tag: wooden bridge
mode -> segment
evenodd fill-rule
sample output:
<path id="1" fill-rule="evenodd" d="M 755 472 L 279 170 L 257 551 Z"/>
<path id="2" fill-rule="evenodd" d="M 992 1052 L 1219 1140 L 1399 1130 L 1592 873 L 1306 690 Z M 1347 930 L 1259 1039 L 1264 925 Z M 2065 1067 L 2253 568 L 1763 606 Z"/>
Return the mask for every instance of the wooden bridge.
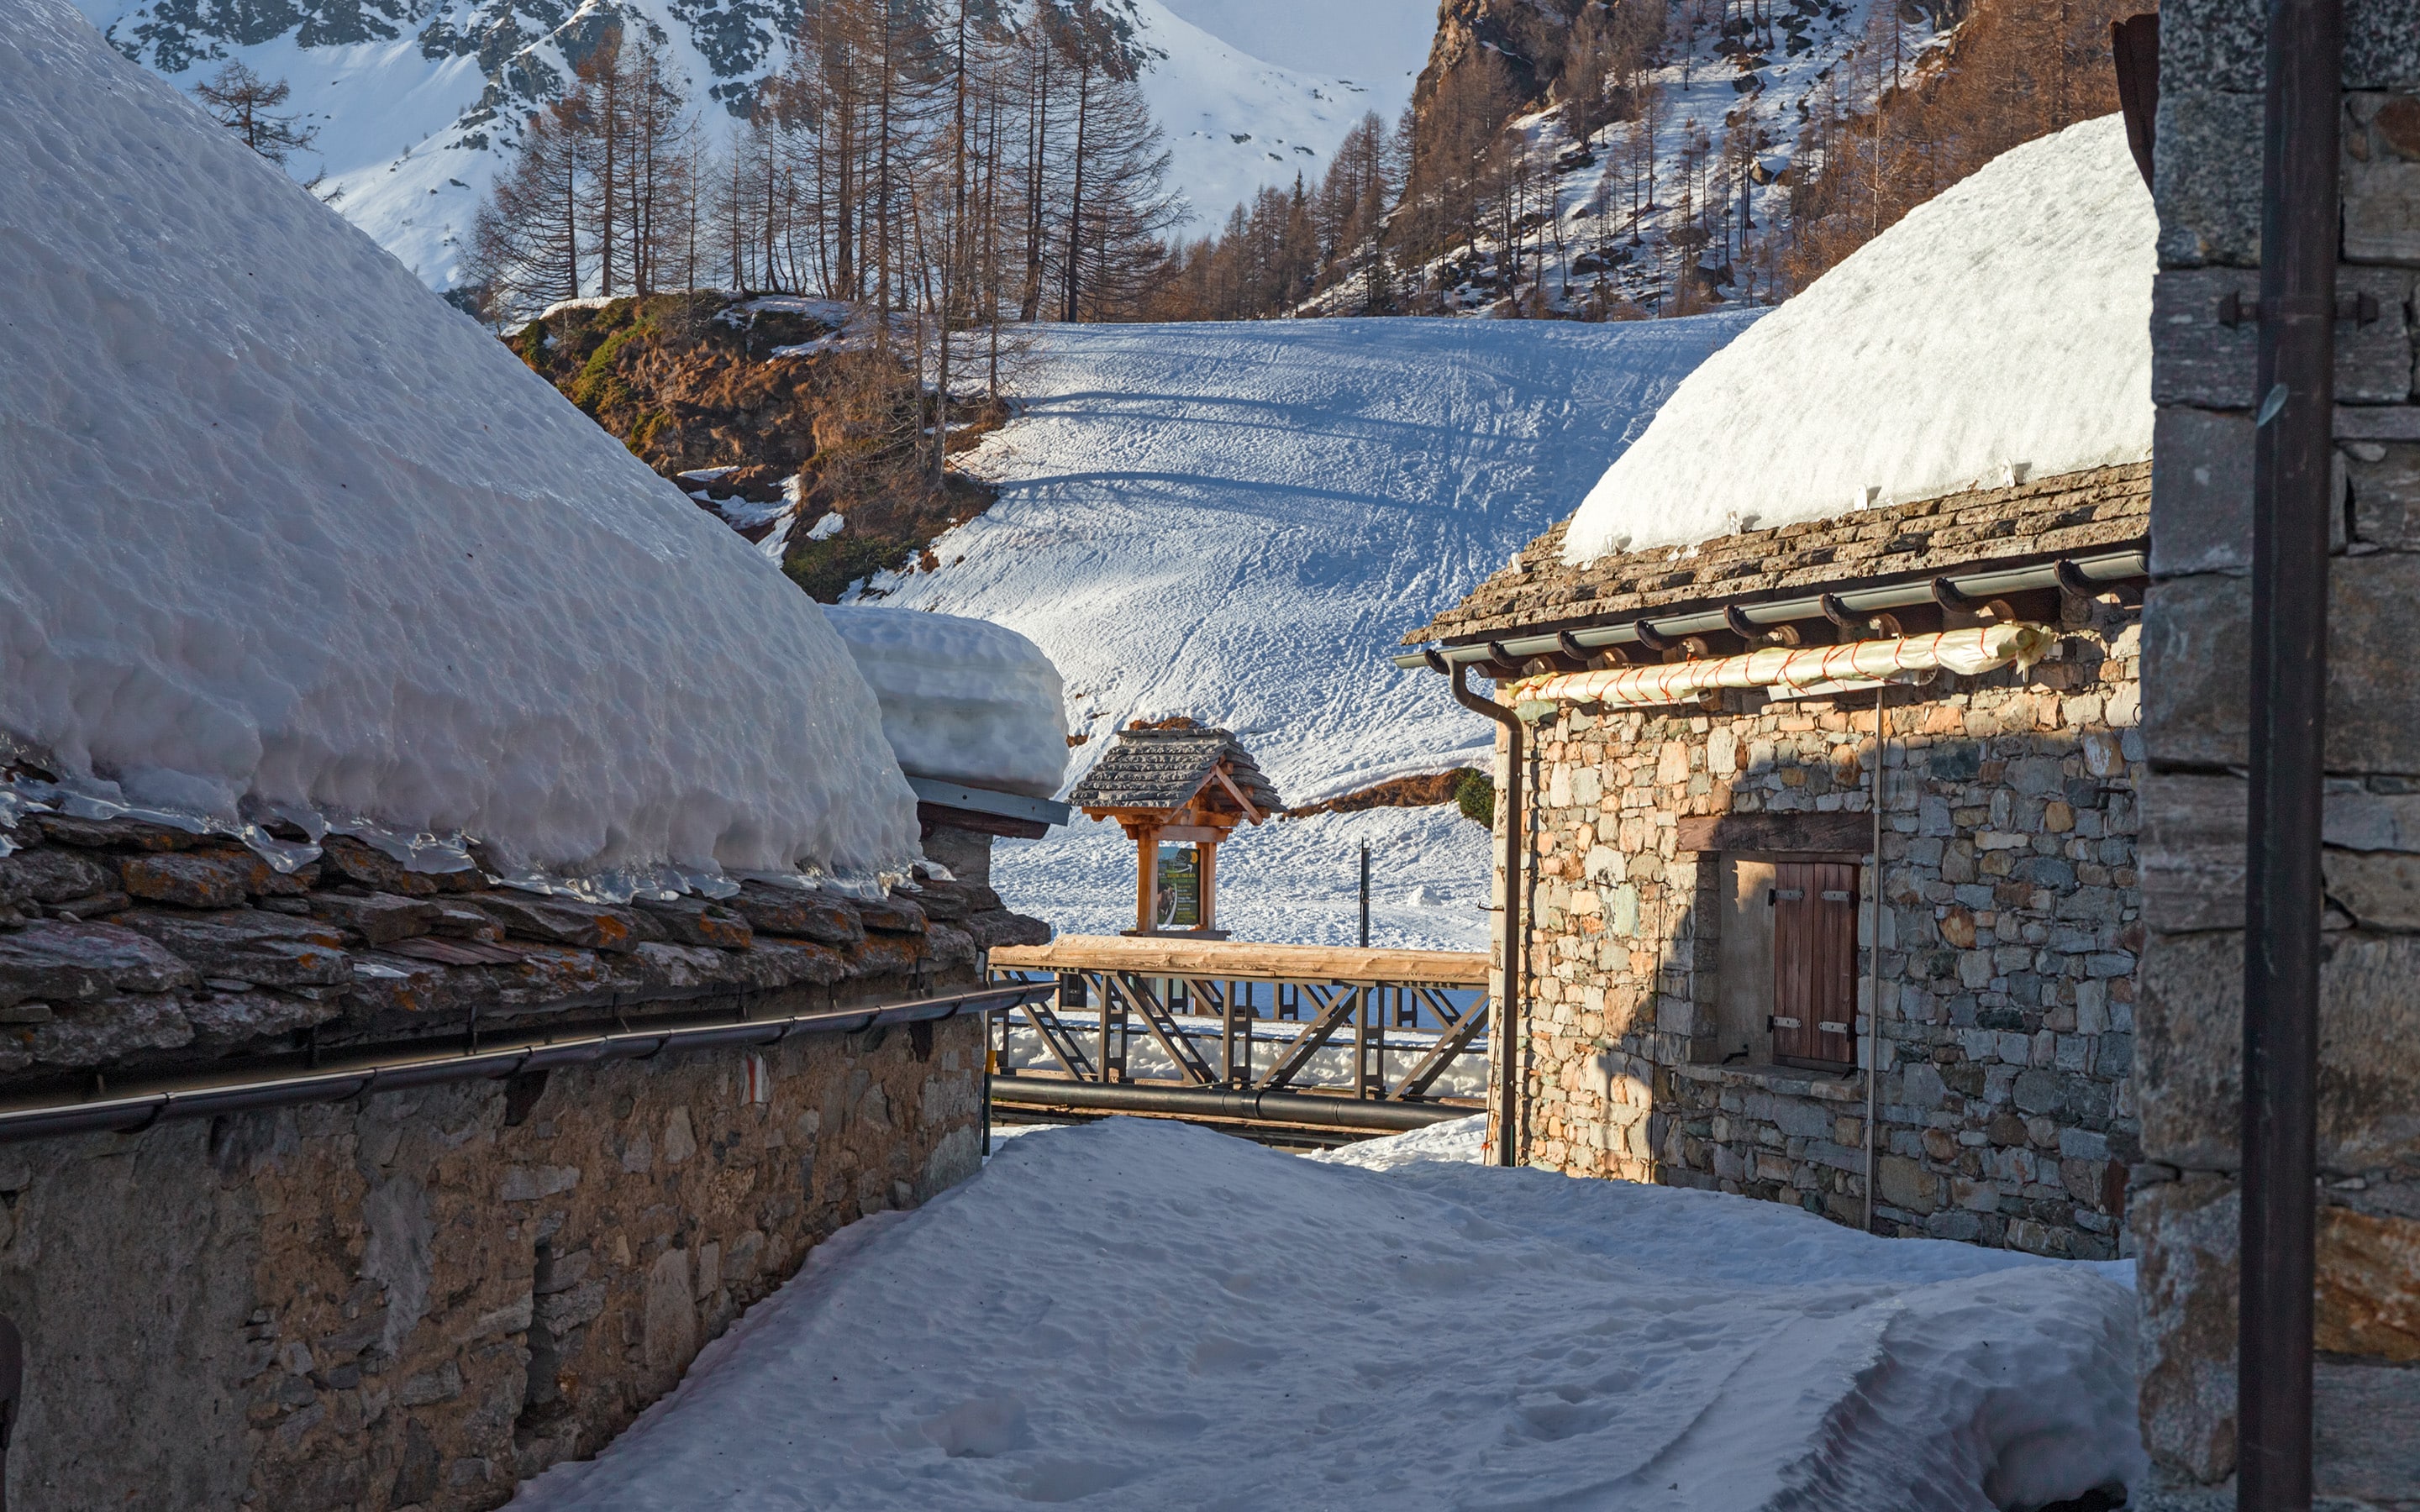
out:
<path id="1" fill-rule="evenodd" d="M 994 979 L 1057 978 L 1057 1000 L 1028 1002 L 1016 1011 L 1047 1055 L 1043 1069 L 994 1075 L 993 1102 L 1009 1107 L 1066 1112 L 1145 1111 L 1217 1123 L 1255 1122 L 1375 1133 L 1415 1127 L 1477 1111 L 1477 1102 L 1435 1096 L 1438 1079 L 1466 1057 L 1484 1057 L 1489 960 L 1484 953 L 1319 947 L 1146 936 L 1067 936 L 1043 947 L 995 947 L 988 961 Z M 1174 1076 L 1132 1077 L 1127 1062 L 1138 1028 L 1173 1068 Z M 1342 1081 L 1312 1079 L 1322 1051 L 1345 1048 L 1346 1074 Z M 1016 1021 L 1004 1015 L 995 1044 L 996 1065 Z M 1388 1061 L 1409 1054 L 1410 1065 L 1391 1075 Z"/>

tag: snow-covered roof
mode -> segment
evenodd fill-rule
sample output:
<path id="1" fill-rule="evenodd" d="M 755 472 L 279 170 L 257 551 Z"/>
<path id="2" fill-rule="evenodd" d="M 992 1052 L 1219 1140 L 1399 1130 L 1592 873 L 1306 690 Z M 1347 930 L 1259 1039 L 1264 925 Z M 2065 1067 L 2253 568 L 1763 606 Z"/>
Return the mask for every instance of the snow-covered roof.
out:
<path id="1" fill-rule="evenodd" d="M 824 610 L 876 696 L 884 733 L 903 770 L 911 775 L 1040 798 L 1054 796 L 1064 775 L 1067 754 L 1063 686 L 1057 668 L 1033 641 L 1013 630 L 986 621 L 903 609 L 847 605 Z"/>
<path id="2" fill-rule="evenodd" d="M 361 234 L 241 146 L 170 86 L 124 61 L 63 0 L 0 0 L 0 265 L 8 269 L 0 359 L 0 738 L 96 796 L 225 820 L 277 812 L 482 839 L 500 865 L 577 872 L 903 868 L 917 853 L 912 795 L 882 738 L 875 699 L 816 606 L 720 521 L 697 508 Z"/>
<path id="3" fill-rule="evenodd" d="M 1608 470 L 1584 501 L 1565 538 L 1565 560 L 1579 563 L 1614 551 L 1691 544 L 1746 529 L 1830 517 L 1859 508 L 2145 459 L 2152 442 L 2149 328 L 2157 223 L 2117 115 L 2015 148 L 1914 211 L 1718 352 L 1683 381 L 1643 435 Z"/>

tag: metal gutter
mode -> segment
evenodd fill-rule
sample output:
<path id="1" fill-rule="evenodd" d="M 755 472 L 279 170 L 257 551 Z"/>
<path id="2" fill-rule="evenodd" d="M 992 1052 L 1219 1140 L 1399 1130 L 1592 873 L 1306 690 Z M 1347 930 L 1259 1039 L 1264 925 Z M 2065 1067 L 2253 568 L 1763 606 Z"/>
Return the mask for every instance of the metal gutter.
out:
<path id="1" fill-rule="evenodd" d="M 2249 769 L 2242 1120 L 2241 1296 L 2238 1311 L 2238 1506 L 2247 1512 L 2302 1512 L 2313 1501 L 2317 1063 L 2322 885 L 2321 846 L 2333 412 L 2344 22 L 2341 0 L 2272 0 L 2267 8 L 2261 265 L 2259 284 L 2250 620 Z"/>
<path id="2" fill-rule="evenodd" d="M 1062 826 L 1071 820 L 1073 809 L 1063 803 L 908 774 L 906 779 L 917 798 L 923 803 Z"/>
<path id="3" fill-rule="evenodd" d="M 859 1032 L 868 1028 L 1003 1011 L 1055 992 L 1055 983 L 1005 987 L 874 1007 L 741 1021 L 689 1022 L 652 1027 L 485 1043 L 475 1051 L 440 1051 L 419 1042 L 332 1053 L 316 1068 L 271 1074 L 262 1068 L 136 1084 L 132 1088 L 71 1102 L 0 1104 L 0 1143 L 102 1132 L 137 1132 L 163 1120 L 355 1099 L 375 1093 L 460 1081 L 495 1079 L 613 1058 L 652 1058 L 659 1054 L 733 1046 L 775 1044 L 798 1035 Z"/>
<path id="4" fill-rule="evenodd" d="M 1452 697 L 1459 703 L 1497 722 L 1506 732 L 1508 747 L 1503 847 L 1504 898 L 1503 909 L 1502 987 L 1490 1027 L 1490 1041 L 1497 1063 L 1498 1122 L 1496 1163 L 1505 1167 L 1519 1165 L 1517 1128 L 1518 1057 L 1522 1040 L 1519 1007 L 1523 984 L 1525 929 L 1520 881 L 1525 841 L 1522 798 L 1524 729 L 1517 714 L 1468 688 L 1468 663 L 1455 663 L 1434 648 L 1420 657 L 1425 664 L 1449 676 Z"/>
<path id="5" fill-rule="evenodd" d="M 1229 1089 L 1128 1082 L 1107 1085 L 1001 1074 L 992 1079 L 990 1096 L 1000 1106 L 1062 1108 L 1076 1112 L 1142 1113 L 1389 1133 L 1406 1132 L 1473 1116 L 1476 1108 L 1358 1099 L 1279 1090 Z"/>
<path id="6" fill-rule="evenodd" d="M 1432 657 L 1441 655 L 1449 666 L 1463 666 L 1496 660 L 1498 650 L 1519 659 L 1736 629 L 1739 622 L 1755 627 L 1829 618 L 1840 610 L 1861 615 L 1942 602 L 1946 597 L 1984 599 L 2040 589 L 2113 583 L 2149 578 L 2148 558 L 2142 549 L 2128 550 L 2034 565 L 1936 578 L 1668 616 L 1649 613 L 1620 624 L 1397 654 L 1392 664 L 1408 669 L 1434 664 Z"/>

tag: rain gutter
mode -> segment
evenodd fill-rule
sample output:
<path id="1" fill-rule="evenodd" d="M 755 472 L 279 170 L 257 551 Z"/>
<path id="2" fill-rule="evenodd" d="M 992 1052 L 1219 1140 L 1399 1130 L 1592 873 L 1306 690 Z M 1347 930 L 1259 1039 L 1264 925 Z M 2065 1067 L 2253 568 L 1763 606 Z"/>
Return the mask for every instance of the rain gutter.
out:
<path id="1" fill-rule="evenodd" d="M 1489 1037 L 1497 1051 L 1497 1131 L 1495 1164 L 1503 1166 L 1518 1165 L 1517 1118 L 1521 1034 L 1519 1005 L 1523 982 L 1525 930 L 1520 878 L 1524 845 L 1523 790 L 1524 731 L 1519 716 L 1493 700 L 1477 694 L 1468 687 L 1469 661 L 1452 661 L 1446 653 L 1432 649 L 1414 657 L 1413 665 L 1425 664 L 1450 677 L 1451 694 L 1458 703 L 1498 723 L 1506 732 L 1508 753 L 1504 789 L 1502 986 Z"/>
<path id="2" fill-rule="evenodd" d="M 1962 602 L 2052 588 L 2086 593 L 2149 575 L 2144 550 L 2129 550 L 1978 573 L 1946 575 L 1931 579 L 1664 616 L 1651 614 L 1613 625 L 1401 653 L 1391 658 L 1395 666 L 1407 669 L 1436 665 L 1436 656 L 1454 667 L 1574 654 L 1730 630 L 1735 633 L 1800 621 L 1830 620 L 1925 605 L 1963 607 Z"/>
<path id="3" fill-rule="evenodd" d="M 1055 993 L 1055 981 L 876 1006 L 738 1021 L 676 1022 L 658 1026 L 483 1041 L 476 1049 L 442 1050 L 419 1041 L 329 1054 L 314 1068 L 255 1065 L 213 1075 L 157 1079 L 77 1100 L 0 1104 L 0 1143 L 105 1132 L 134 1133 L 166 1120 L 350 1100 L 380 1092 L 473 1080 L 498 1080 L 566 1066 L 731 1046 L 774 1045 L 799 1035 L 861 1032 L 873 1027 L 1004 1011 Z"/>

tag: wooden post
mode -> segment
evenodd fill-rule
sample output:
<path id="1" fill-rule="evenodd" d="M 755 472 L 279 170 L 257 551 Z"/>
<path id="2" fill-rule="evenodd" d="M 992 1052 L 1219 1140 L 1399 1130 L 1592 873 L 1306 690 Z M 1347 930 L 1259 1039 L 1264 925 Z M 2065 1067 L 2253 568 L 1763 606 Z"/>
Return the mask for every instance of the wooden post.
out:
<path id="1" fill-rule="evenodd" d="M 1196 844 L 1200 889 L 1199 928 L 1204 932 L 1216 929 L 1214 903 L 1216 841 L 1202 841 Z"/>
<path id="2" fill-rule="evenodd" d="M 1138 879 L 1138 930 L 1148 931 L 1156 928 L 1155 910 L 1156 887 L 1156 856 L 1158 825 L 1143 826 L 1136 832 L 1139 850 Z"/>

